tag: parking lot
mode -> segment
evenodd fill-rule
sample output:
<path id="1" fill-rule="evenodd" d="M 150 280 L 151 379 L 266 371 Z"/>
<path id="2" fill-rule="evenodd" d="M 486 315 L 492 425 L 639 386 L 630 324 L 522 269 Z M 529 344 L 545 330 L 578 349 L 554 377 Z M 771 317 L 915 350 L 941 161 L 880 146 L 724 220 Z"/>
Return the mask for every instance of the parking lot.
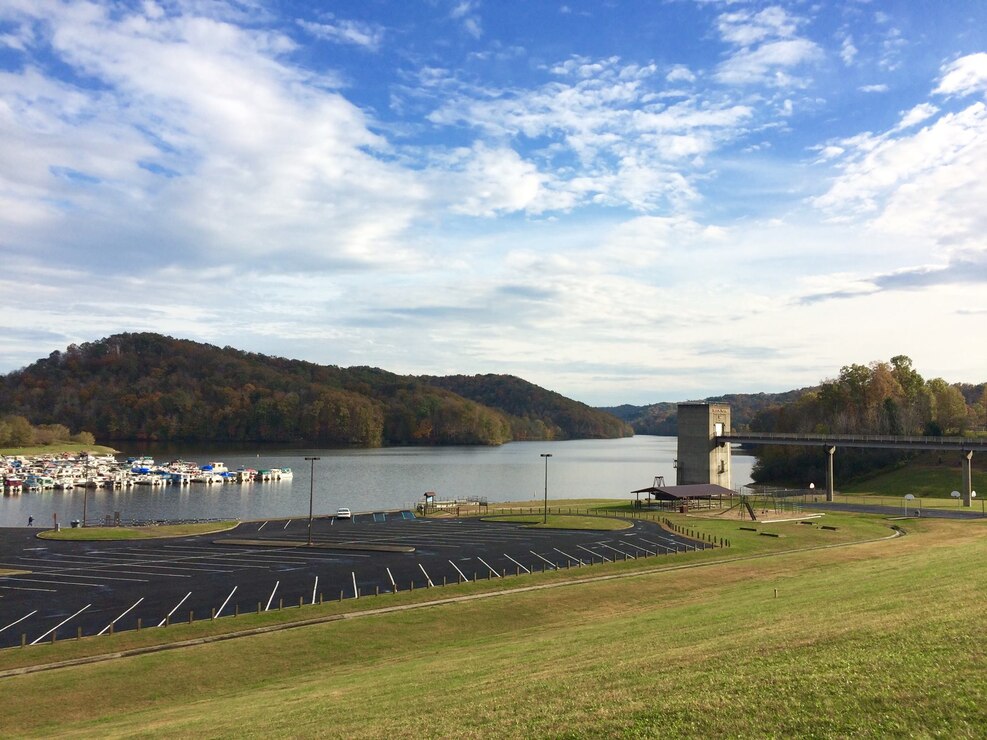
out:
<path id="1" fill-rule="evenodd" d="M 171 622 L 217 617 L 327 600 L 358 597 L 568 567 L 583 567 L 610 561 L 701 548 L 704 544 L 670 533 L 649 522 L 634 522 L 632 528 L 614 531 L 540 530 L 509 523 L 489 523 L 471 519 L 420 519 L 406 513 L 357 514 L 352 520 L 316 519 L 312 527 L 312 548 L 307 547 L 308 518 L 245 523 L 223 534 L 153 540 L 113 542 L 71 542 L 36 539 L 36 530 L 21 528 L 0 529 L 0 568 L 31 571 L 22 575 L 0 577 L 0 648 L 51 640 L 53 630 L 60 639 L 108 632 L 153 627 Z"/>

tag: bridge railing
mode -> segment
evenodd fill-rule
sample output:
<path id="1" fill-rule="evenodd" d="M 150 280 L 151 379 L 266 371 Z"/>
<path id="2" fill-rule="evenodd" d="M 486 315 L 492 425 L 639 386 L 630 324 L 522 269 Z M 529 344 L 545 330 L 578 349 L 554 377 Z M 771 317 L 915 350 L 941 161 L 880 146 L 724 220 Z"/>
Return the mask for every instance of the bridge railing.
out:
<path id="1" fill-rule="evenodd" d="M 761 443 L 774 444 L 786 442 L 805 445 L 815 444 L 824 445 L 858 445 L 865 446 L 869 444 L 906 445 L 912 448 L 926 447 L 930 449 L 966 449 L 983 450 L 987 449 L 987 438 L 914 436 L 896 435 L 852 435 L 746 432 L 733 432 L 716 436 L 726 442 L 747 443 L 754 444 Z"/>

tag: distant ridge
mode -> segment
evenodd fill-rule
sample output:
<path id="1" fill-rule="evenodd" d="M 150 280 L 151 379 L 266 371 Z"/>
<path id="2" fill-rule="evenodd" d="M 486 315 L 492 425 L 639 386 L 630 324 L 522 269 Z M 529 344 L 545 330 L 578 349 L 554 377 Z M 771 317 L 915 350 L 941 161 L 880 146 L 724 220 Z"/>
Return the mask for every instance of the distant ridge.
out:
<path id="1" fill-rule="evenodd" d="M 510 376 L 485 376 L 487 383 L 468 383 L 456 378 L 416 378 L 369 367 L 341 368 L 241 351 L 152 333 L 124 333 L 54 352 L 25 368 L 0 377 L 0 415 L 22 415 L 35 424 L 54 423 L 90 430 L 98 440 L 308 442 L 337 446 L 369 447 L 404 444 L 499 444 L 516 439 L 558 439 L 629 436 L 631 428 L 610 415 Z M 486 404 L 485 386 L 501 389 Z"/>
<path id="2" fill-rule="evenodd" d="M 677 435 L 677 402 L 661 402 L 654 404 L 639 406 L 626 404 L 612 407 L 601 407 L 597 409 L 610 414 L 631 425 L 635 433 L 673 436 Z M 758 414 L 772 407 L 791 403 L 806 393 L 814 391 L 814 386 L 778 393 L 730 394 L 710 397 L 701 400 L 710 403 L 728 403 L 731 407 L 731 425 L 736 430 L 744 430 Z"/>

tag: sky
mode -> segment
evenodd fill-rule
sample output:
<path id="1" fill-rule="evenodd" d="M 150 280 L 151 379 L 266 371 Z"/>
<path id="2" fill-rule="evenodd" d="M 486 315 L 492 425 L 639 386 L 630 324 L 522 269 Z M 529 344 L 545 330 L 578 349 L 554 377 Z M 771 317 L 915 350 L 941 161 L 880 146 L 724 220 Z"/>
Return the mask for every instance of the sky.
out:
<path id="1" fill-rule="evenodd" d="M 804 387 L 838 375 L 840 366 L 909 355 L 922 376 L 977 383 L 987 380 L 987 8 L 983 0 L 796 2 L 725 0 L 341 0 L 332 3 L 283 0 L 0 0 L 0 372 L 11 372 L 66 346 L 129 331 L 149 331 L 256 352 L 342 366 L 371 365 L 406 375 L 510 373 L 591 405 L 641 404 Z"/>

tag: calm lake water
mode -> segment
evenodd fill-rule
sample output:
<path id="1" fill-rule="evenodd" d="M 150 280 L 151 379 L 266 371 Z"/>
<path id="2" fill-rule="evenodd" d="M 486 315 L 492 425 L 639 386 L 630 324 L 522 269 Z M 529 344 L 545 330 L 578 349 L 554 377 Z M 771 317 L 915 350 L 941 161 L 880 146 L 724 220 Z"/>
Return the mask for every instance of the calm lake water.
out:
<path id="1" fill-rule="evenodd" d="M 618 440 L 581 440 L 554 442 L 514 442 L 498 447 L 408 447 L 360 450 L 278 449 L 248 450 L 227 448 L 223 451 L 174 448 L 124 450 L 119 459 L 135 454 L 151 454 L 161 463 L 176 458 L 204 463 L 220 459 L 232 470 L 241 466 L 257 468 L 290 467 L 295 472 L 292 480 L 264 483 L 151 487 L 142 486 L 121 490 L 88 490 L 88 519 L 91 524 L 118 511 L 124 521 L 226 518 L 243 520 L 308 516 L 311 464 L 303 459 L 308 455 L 322 458 L 315 463 L 314 496 L 316 514 L 334 513 L 341 505 L 357 511 L 409 508 L 422 500 L 425 491 L 434 491 L 439 500 L 481 495 L 491 502 L 542 499 L 546 475 L 541 453 L 551 453 L 548 465 L 548 500 L 566 498 L 631 498 L 629 491 L 651 485 L 656 475 L 663 475 L 668 484 L 674 484 L 677 438 L 641 435 Z M 29 515 L 35 517 L 35 526 L 50 526 L 55 512 L 65 527 L 73 519 L 82 519 L 84 489 L 4 496 L 0 503 L 0 526 L 25 526 Z M 734 488 L 749 483 L 754 458 L 734 452 L 732 465 Z"/>

